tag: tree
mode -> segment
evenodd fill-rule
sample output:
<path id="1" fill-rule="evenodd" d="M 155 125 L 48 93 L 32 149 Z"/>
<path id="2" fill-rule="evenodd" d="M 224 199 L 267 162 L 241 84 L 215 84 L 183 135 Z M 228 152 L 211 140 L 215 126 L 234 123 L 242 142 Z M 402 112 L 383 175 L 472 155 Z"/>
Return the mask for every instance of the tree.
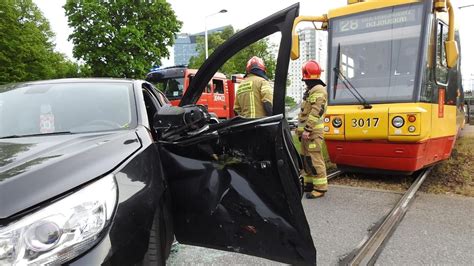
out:
<path id="1" fill-rule="evenodd" d="M 296 104 L 295 99 L 290 96 L 285 96 L 285 106 L 287 106 L 291 108 L 295 106 Z"/>
<path id="2" fill-rule="evenodd" d="M 73 55 L 78 59 L 82 59 L 90 68 L 92 76 L 102 77 L 106 76 L 115 77 L 143 78 L 152 66 L 161 64 L 160 59 L 169 55 L 167 47 L 173 45 L 175 33 L 179 31 L 182 23 L 177 18 L 169 3 L 164 0 L 144 1 L 115 0 L 111 1 L 83 0 L 84 1 L 68 0 L 64 7 L 70 25 L 74 30 L 68 38 L 74 42 Z"/>
<path id="3" fill-rule="evenodd" d="M 36 5 L 30 0 L 2 0 L 0 3 L 0 84 L 6 83 L 23 81 L 55 78 L 75 75 L 74 70 L 74 63 L 67 61 L 63 55 L 54 51 L 54 43 L 51 41 L 54 36 L 50 28 L 49 22 L 45 18 Z"/>
<path id="4" fill-rule="evenodd" d="M 246 62 L 253 56 L 261 57 L 265 62 L 268 78 L 273 79 L 276 65 L 275 59 L 271 51 L 272 46 L 267 39 L 262 39 L 250 45 L 239 52 L 227 61 L 219 70 L 221 72 L 225 74 L 229 77 L 233 74 L 240 73 L 245 73 Z M 208 36 L 208 45 L 210 54 L 220 45 L 228 39 L 235 33 L 232 27 L 227 27 L 221 32 L 213 33 Z M 204 38 L 197 38 L 197 44 L 198 56 L 190 58 L 189 68 L 199 68 L 205 60 L 205 53 Z"/>

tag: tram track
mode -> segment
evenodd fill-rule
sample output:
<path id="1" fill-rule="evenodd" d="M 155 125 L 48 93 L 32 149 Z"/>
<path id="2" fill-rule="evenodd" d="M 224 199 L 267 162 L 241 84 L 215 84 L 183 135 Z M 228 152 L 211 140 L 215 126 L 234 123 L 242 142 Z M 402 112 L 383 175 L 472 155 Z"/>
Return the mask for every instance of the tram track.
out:
<path id="1" fill-rule="evenodd" d="M 387 216 L 372 231 L 373 233 L 367 238 L 352 252 L 340 261 L 340 265 L 374 265 L 385 244 L 386 244 L 395 230 L 402 220 L 412 203 L 419 188 L 431 171 L 433 167 L 430 167 L 420 171 L 417 177 L 408 190 L 404 194 Z M 332 173 L 337 175 L 330 177 L 333 178 L 341 174 L 336 172 Z"/>
<path id="2" fill-rule="evenodd" d="M 327 179 L 330 180 L 337 177 L 342 174 L 343 174 L 343 171 L 339 170 L 337 170 L 327 175 Z"/>

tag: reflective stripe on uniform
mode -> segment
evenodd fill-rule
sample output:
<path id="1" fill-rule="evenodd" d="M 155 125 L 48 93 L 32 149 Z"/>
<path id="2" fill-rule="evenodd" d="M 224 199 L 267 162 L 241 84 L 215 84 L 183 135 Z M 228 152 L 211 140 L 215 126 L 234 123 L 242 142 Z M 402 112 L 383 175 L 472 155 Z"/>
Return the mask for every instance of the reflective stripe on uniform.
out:
<path id="1" fill-rule="evenodd" d="M 238 92 L 237 90 L 237 95 L 239 95 L 243 93 L 252 92 L 252 83 L 254 82 L 250 81 L 249 82 L 245 82 L 239 85 Z"/>
<path id="2" fill-rule="evenodd" d="M 253 92 L 252 92 L 250 96 L 250 118 L 254 118 L 256 117 L 255 106 L 255 96 Z"/>
<path id="3" fill-rule="evenodd" d="M 315 148 L 318 146 L 314 143 L 310 143 L 308 146 L 308 148 L 313 149 L 311 148 Z"/>
<path id="4" fill-rule="evenodd" d="M 303 178 L 304 176 L 304 183 L 312 183 L 313 179 L 313 177 L 308 175 L 304 175 Z"/>
<path id="5" fill-rule="evenodd" d="M 323 129 L 324 128 L 324 124 L 322 123 L 320 124 L 318 124 L 313 127 L 315 129 Z"/>
<path id="6" fill-rule="evenodd" d="M 326 185 L 328 182 L 327 177 L 323 177 L 325 178 L 313 178 L 313 184 L 316 185 Z"/>
<path id="7" fill-rule="evenodd" d="M 318 123 L 318 124 L 323 122 L 320 118 L 310 114 L 308 117 L 308 120 L 313 121 L 317 123 Z"/>
<path id="8" fill-rule="evenodd" d="M 316 102 L 316 99 L 322 97 L 326 96 L 322 93 L 313 93 L 315 94 L 311 94 L 308 99 L 309 102 L 312 103 Z"/>

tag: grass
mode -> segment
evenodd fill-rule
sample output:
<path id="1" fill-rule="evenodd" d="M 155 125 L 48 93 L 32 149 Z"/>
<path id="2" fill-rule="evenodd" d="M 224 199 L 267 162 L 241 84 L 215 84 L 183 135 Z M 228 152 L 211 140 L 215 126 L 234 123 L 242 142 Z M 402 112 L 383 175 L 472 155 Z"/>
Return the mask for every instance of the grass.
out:
<path id="1" fill-rule="evenodd" d="M 422 186 L 421 190 L 431 193 L 444 194 L 457 194 L 467 196 L 474 197 L 474 182 L 473 178 L 474 174 L 474 135 L 467 135 L 455 141 L 456 143 L 450 158 L 435 166 L 432 172 Z"/>

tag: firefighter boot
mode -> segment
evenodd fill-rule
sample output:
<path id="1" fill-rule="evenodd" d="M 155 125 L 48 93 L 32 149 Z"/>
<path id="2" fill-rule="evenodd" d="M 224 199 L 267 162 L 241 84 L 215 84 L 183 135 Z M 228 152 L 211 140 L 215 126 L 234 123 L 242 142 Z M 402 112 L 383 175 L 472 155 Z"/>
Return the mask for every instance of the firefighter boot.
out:
<path id="1" fill-rule="evenodd" d="M 307 192 L 306 194 L 306 198 L 309 199 L 319 198 L 324 196 L 325 193 L 324 192 L 320 192 L 316 190 L 313 189 L 311 192 Z"/>
<path id="2" fill-rule="evenodd" d="M 304 177 L 304 188 L 303 186 L 304 192 L 311 192 L 313 189 L 313 177 L 306 175 L 302 176 Z"/>
<path id="3" fill-rule="evenodd" d="M 311 192 L 313 189 L 313 184 L 311 183 L 305 183 L 304 186 L 304 192 Z"/>

